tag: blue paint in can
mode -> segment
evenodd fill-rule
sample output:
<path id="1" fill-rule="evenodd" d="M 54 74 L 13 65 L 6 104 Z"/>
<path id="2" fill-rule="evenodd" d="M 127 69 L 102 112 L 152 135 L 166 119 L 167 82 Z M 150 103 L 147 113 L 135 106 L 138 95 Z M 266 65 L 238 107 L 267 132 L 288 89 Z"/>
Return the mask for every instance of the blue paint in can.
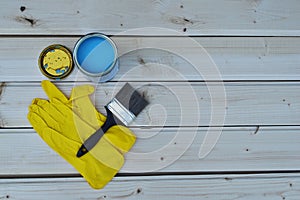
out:
<path id="1" fill-rule="evenodd" d="M 110 38 L 99 33 L 90 34 L 85 36 L 78 41 L 75 46 L 73 56 L 74 56 L 74 60 L 79 69 L 85 74 L 89 76 L 94 80 L 98 78 L 100 82 L 104 82 L 109 80 L 114 77 L 118 70 L 117 53 L 116 47 Z"/>

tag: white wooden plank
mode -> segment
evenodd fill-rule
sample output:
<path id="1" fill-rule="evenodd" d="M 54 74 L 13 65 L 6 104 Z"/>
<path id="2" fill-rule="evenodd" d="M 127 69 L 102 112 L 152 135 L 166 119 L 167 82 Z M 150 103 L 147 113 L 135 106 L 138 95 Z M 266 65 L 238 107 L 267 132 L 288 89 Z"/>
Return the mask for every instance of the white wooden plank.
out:
<path id="1" fill-rule="evenodd" d="M 199 60 L 199 52 L 204 54 L 206 49 L 208 55 L 201 55 L 207 59 L 209 55 L 220 72 L 223 80 L 300 80 L 300 55 L 300 39 L 297 37 L 278 38 L 268 37 L 196 37 L 190 38 L 199 44 L 200 46 L 182 41 L 188 38 L 172 37 L 126 37 L 116 36 L 112 38 L 116 43 L 118 47 L 120 58 L 120 71 L 113 80 L 136 81 L 174 81 L 179 80 L 178 75 L 174 74 L 174 70 L 185 78 L 183 79 L 196 81 L 205 79 L 199 74 L 204 72 L 201 66 L 195 68 L 183 58 L 186 57 Z M 43 48 L 51 44 L 58 43 L 62 44 L 72 49 L 78 37 L 5 37 L 0 39 L 0 82 L 17 81 L 39 81 L 45 79 L 39 70 L 37 63 L 38 57 Z M 65 81 L 83 80 L 83 75 L 75 68 L 71 75 Z M 184 51 L 184 55 L 177 56 L 171 53 L 173 49 Z M 153 47 L 157 47 L 157 49 L 140 49 L 144 46 Z M 159 49 L 162 46 L 170 52 Z M 123 53 L 133 50 L 129 53 L 125 54 Z M 164 64 L 164 67 L 157 64 Z"/>
<path id="2" fill-rule="evenodd" d="M 299 93 L 300 85 L 296 82 L 287 83 L 283 82 L 259 83 L 225 83 L 225 88 L 226 98 L 221 95 L 212 99 L 205 83 L 177 82 L 159 82 L 153 83 L 133 82 L 132 85 L 140 90 L 151 103 L 137 118 L 131 126 L 192 126 L 253 125 L 299 125 L 300 114 Z M 1 127 L 31 127 L 26 118 L 29 105 L 34 97 L 45 98 L 45 95 L 39 83 L 8 83 L 2 86 L 2 93 L 0 101 L 0 105 Z M 111 82 L 97 86 L 96 95 L 90 97 L 96 100 L 96 106 L 100 112 L 105 113 L 104 105 L 108 103 L 120 89 L 125 84 L 121 82 L 115 83 Z M 59 82 L 58 87 L 68 95 L 76 83 L 63 83 Z M 221 88 L 220 84 L 210 83 L 210 89 L 215 90 Z M 220 119 L 225 116 L 224 125 L 221 120 L 215 121 L 210 119 Z M 212 100 L 217 103 L 212 104 Z M 224 101 L 226 101 L 226 108 L 224 102 Z M 212 108 L 216 109 L 213 112 Z M 224 107 L 220 106 L 224 104 Z"/>
<path id="3" fill-rule="evenodd" d="M 156 128 L 147 129 L 133 128 L 133 130 L 139 139 L 126 157 L 126 163 L 119 173 L 170 172 L 204 172 L 261 171 L 300 170 L 300 158 L 299 154 L 300 148 L 300 127 L 281 127 L 275 128 L 261 127 L 258 129 L 255 127 L 247 128 L 224 128 L 221 136 L 215 147 L 209 155 L 203 159 L 199 159 L 198 154 L 204 137 L 207 132 L 207 128 L 183 128 L 179 129 L 173 128 L 166 128 L 162 129 Z M 41 175 L 53 175 L 78 174 L 73 168 L 44 143 L 40 137 L 32 130 L 13 129 L 11 130 L 0 130 L 0 151 L 5 153 L 0 154 L 1 166 L 0 176 Z M 177 145 L 176 151 L 163 150 L 158 154 L 153 153 L 165 147 L 165 145 Z M 180 141 L 176 140 L 176 144 L 169 144 L 176 136 L 176 134 L 186 135 L 186 138 Z M 190 137 L 193 131 L 196 131 L 196 136 L 190 145 Z M 189 147 L 187 150 L 183 147 Z"/>
<path id="4" fill-rule="evenodd" d="M 129 29 L 145 27 L 162 27 L 172 29 L 190 35 L 254 35 L 299 36 L 299 17 L 300 3 L 296 0 L 283 1 L 277 0 L 264 0 L 260 1 L 252 0 L 248 1 L 244 0 L 232 1 L 205 0 L 199 1 L 181 0 L 169 1 L 171 0 L 150 1 L 152 0 L 141 1 L 135 0 L 130 2 L 118 0 L 108 2 L 93 0 L 83 1 L 75 0 L 77 1 L 70 0 L 62 1 L 54 0 L 42 3 L 37 0 L 32 1 L 1 1 L 0 6 L 1 10 L 0 19 L 0 34 L 66 34 L 68 35 L 99 31 L 108 34 L 115 34 Z M 143 34 L 151 34 L 148 31 Z"/>
<path id="5" fill-rule="evenodd" d="M 260 174 L 246 175 L 192 176 L 142 177 L 117 177 L 102 190 L 93 190 L 80 178 L 18 179 L 0 179 L 0 196 L 4 199 L 24 199 L 37 200 L 46 198 L 67 200 L 70 199 L 126 199 L 130 200 L 137 199 L 149 200 L 158 199 L 169 200 L 178 199 L 193 199 L 226 200 L 230 199 L 247 200 L 259 199 L 268 200 L 272 200 L 276 199 L 281 200 L 298 200 L 300 194 L 299 190 L 300 181 L 300 177 L 298 173 L 292 174 Z"/>

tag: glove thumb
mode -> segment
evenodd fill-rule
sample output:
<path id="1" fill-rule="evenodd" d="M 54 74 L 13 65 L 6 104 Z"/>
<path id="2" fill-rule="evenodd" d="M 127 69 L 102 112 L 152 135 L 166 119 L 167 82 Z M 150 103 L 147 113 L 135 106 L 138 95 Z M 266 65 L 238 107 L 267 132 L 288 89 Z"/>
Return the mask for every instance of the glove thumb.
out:
<path id="1" fill-rule="evenodd" d="M 52 83 L 48 80 L 43 80 L 41 83 L 41 85 L 46 94 L 49 98 L 49 99 L 53 99 L 54 98 L 58 99 L 62 102 L 64 102 L 68 101 L 67 97 Z"/>

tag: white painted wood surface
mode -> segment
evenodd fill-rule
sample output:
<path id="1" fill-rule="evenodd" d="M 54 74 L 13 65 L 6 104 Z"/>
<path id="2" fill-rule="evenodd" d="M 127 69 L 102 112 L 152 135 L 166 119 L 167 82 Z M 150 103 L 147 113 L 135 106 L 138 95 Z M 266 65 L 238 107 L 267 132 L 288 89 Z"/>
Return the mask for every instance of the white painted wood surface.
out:
<path id="1" fill-rule="evenodd" d="M 184 34 L 195 35 L 233 35 L 238 36 L 242 35 L 255 36 L 259 35 L 268 36 L 298 36 L 300 33 L 299 27 L 300 7 L 298 0 L 290 0 L 286 1 L 276 0 L 240 0 L 232 1 L 204 0 L 200 1 L 184 0 L 148 0 L 142 1 L 138 0 L 130 1 L 114 0 L 107 2 L 92 0 L 83 1 L 77 0 L 68 0 L 62 1 L 56 0 L 48 1 L 41 3 L 37 0 L 29 1 L 13 1 L 5 0 L 0 3 L 1 10 L 0 19 L 0 33 L 6 35 L 6 34 L 21 35 L 27 34 L 66 35 L 83 34 L 98 31 L 107 34 L 114 34 L 134 28 L 153 27 L 160 27 L 172 29 Z M 143 34 L 151 34 L 148 31 Z M 26 8 L 21 9 L 22 5 Z"/>
<path id="2" fill-rule="evenodd" d="M 114 0 L 107 2 L 94 0 L 82 1 L 74 0 L 54 1 L 11 1 L 5 0 L 0 2 L 0 150 L 0 199 L 104 199 L 241 199 L 245 200 L 260 199 L 299 200 L 300 146 L 300 75 L 300 3 L 296 0 L 281 1 L 277 0 L 203 0 L 199 1 L 185 0 L 162 0 L 128 1 Z M 102 190 L 92 190 L 73 168 L 47 146 L 32 129 L 26 118 L 27 108 L 34 97 L 46 97 L 40 86 L 40 81 L 44 79 L 37 67 L 37 58 L 42 49 L 53 43 L 63 44 L 72 50 L 75 43 L 82 35 L 96 31 L 111 35 L 120 34 L 111 38 L 116 42 L 120 54 L 132 51 L 120 57 L 120 71 L 111 82 L 98 86 L 95 98 L 97 108 L 104 113 L 103 106 L 111 99 L 123 83 L 129 81 L 136 87 L 147 85 L 139 89 L 151 100 L 151 104 L 141 115 L 131 127 L 137 135 L 138 139 L 130 154 L 126 154 L 126 163 L 118 176 Z M 206 84 L 220 87 L 224 79 L 227 106 L 213 114 L 220 116 L 226 111 L 225 124 L 210 122 L 211 100 Z M 198 158 L 199 150 L 209 126 L 213 129 L 225 125 L 223 132 L 215 147 L 209 155 L 203 159 Z M 209 55 L 221 73 L 222 79 L 212 77 L 208 82 L 183 58 L 196 59 L 205 67 Z M 162 147 L 172 140 L 177 133 L 187 135 L 183 140 L 174 142 L 178 150 L 151 157 L 148 155 L 141 160 L 132 153 L 150 153 Z M 75 70 L 66 80 L 55 82 L 68 95 L 73 86 L 85 82 L 85 78 Z M 166 163 L 170 160 L 176 160 L 171 164 L 157 169 L 148 176 L 146 168 L 158 163 Z M 190 40 L 194 40 L 204 48 L 199 55 L 199 47 L 186 42 L 184 36 L 193 36 Z M 146 46 L 163 47 L 166 51 L 156 48 L 135 50 Z M 190 145 L 189 136 L 196 131 L 196 137 Z M 180 115 L 185 112 L 192 114 L 180 121 Z M 173 55 L 171 50 L 178 50 L 186 55 Z M 190 88 L 195 92 L 195 99 L 191 98 Z M 194 117 L 200 117 L 200 122 L 190 121 Z M 143 27 L 158 27 L 151 31 Z M 199 105 L 199 110 L 195 109 L 195 103 Z M 221 97 L 216 102 L 224 102 Z M 135 31 L 130 29 L 141 28 Z"/>
<path id="3" fill-rule="evenodd" d="M 177 81 L 179 76 L 175 76 L 173 71 L 165 69 L 157 70 L 159 64 L 163 64 L 170 67 L 175 70 L 187 80 L 196 81 L 204 80 L 197 70 L 197 69 L 184 59 L 171 53 L 172 48 L 188 49 L 187 53 L 192 58 L 197 59 L 199 50 L 202 46 L 207 53 L 206 57 L 210 56 L 212 60 L 216 65 L 222 76 L 222 80 L 300 80 L 300 40 L 296 37 L 285 37 L 281 38 L 265 37 L 194 37 L 190 39 L 195 41 L 199 44 L 199 48 L 195 48 L 196 45 L 182 43 L 183 38 L 175 37 L 128 37 L 114 36 L 113 39 L 116 42 L 120 56 L 120 71 L 113 80 L 134 81 Z M 56 43 L 63 44 L 72 50 L 79 37 L 28 37 L 24 38 L 20 37 L 5 37 L 0 39 L 0 78 L 1 82 L 20 81 L 42 81 L 44 77 L 39 70 L 37 62 L 38 56 L 42 49 L 49 45 Z M 158 49 L 140 49 L 142 44 L 153 46 L 158 43 L 170 50 L 169 52 Z M 65 81 L 82 80 L 83 75 L 76 70 Z M 203 72 L 201 65 L 198 71 Z M 123 53 L 132 50 L 132 52 L 125 54 Z M 144 69 L 143 66 L 149 70 Z"/>
<path id="4" fill-rule="evenodd" d="M 152 156 L 150 154 L 159 149 L 163 148 L 178 134 L 189 136 L 196 128 L 153 128 L 149 129 L 135 128 L 133 130 L 139 138 L 130 153 L 126 155 L 126 163 L 119 173 L 137 172 L 141 173 L 148 172 L 169 172 L 173 173 L 211 172 L 269 171 L 285 171 L 298 170 L 300 165 L 299 145 L 300 135 L 299 127 L 258 127 L 251 127 L 247 128 L 224 128 L 223 132 L 215 147 L 209 155 L 203 159 L 199 159 L 198 155 L 200 147 L 207 132 L 207 128 L 198 128 L 196 136 L 187 151 L 182 147 L 189 146 L 190 139 L 188 138 L 176 142 L 177 150 L 173 152 L 168 151 L 164 151 L 164 155 Z M 1 166 L 0 176 L 52 175 L 72 175 L 77 173 L 70 165 L 49 148 L 33 130 L 25 130 L 14 129 L 10 130 L 0 130 L 0 151 L 6 153 L 0 154 Z M 161 163 L 161 168 L 154 171 L 148 171 L 150 165 L 154 170 L 157 162 Z M 142 160 L 133 154 L 145 155 Z M 167 165 L 168 160 L 176 161 L 174 163 Z M 177 156 L 184 153 L 179 159 Z"/>
<path id="5" fill-rule="evenodd" d="M 138 117 L 131 126 L 145 126 L 149 127 L 154 126 L 224 126 L 217 121 L 210 122 L 212 116 L 218 116 L 223 117 L 226 111 L 225 122 L 225 126 L 246 125 L 299 125 L 300 121 L 300 93 L 296 92 L 300 90 L 299 83 L 272 82 L 268 83 L 225 83 L 226 101 L 226 106 L 222 107 L 216 104 L 219 108 L 218 112 L 212 113 L 212 106 L 210 94 L 205 83 L 171 82 L 133 82 L 132 85 L 140 90 L 151 103 Z M 26 117 L 27 116 L 28 108 L 33 98 L 37 97 L 42 98 L 47 98 L 39 83 L 21 83 L 8 83 L 3 87 L 0 107 L 1 111 L 1 127 L 31 127 Z M 115 95 L 124 84 L 123 82 L 114 83 L 112 82 L 97 86 L 96 95 L 90 97 L 95 100 L 96 107 L 103 113 L 105 113 L 104 107 Z M 70 94 L 71 89 L 77 84 L 71 83 L 58 83 L 58 87 L 67 94 Z M 224 101 L 225 97 L 221 96 L 216 101 Z M 211 87 L 221 87 L 217 83 Z M 15 98 L 17 94 L 21 98 Z M 195 119 L 200 118 L 199 122 Z"/>
<path id="6" fill-rule="evenodd" d="M 38 200 L 44 198 L 46 193 L 48 198 L 61 200 L 88 199 L 96 200 L 111 199 L 141 199 L 145 200 L 162 199 L 174 199 L 178 200 L 185 199 L 191 200 L 192 199 L 226 200 L 230 199 L 245 200 L 261 199 L 266 200 L 281 200 L 285 199 L 298 200 L 300 194 L 299 190 L 300 178 L 298 173 L 292 173 L 290 174 L 278 174 L 274 175 L 270 174 L 246 175 L 211 175 L 175 176 L 119 177 L 115 177 L 113 181 L 109 183 L 105 189 L 98 191 L 96 190 L 92 191 L 87 184 L 80 178 L 50 178 L 38 179 L 34 178 L 30 179 L 0 179 L 0 198 L 5 199 L 25 199 Z"/>

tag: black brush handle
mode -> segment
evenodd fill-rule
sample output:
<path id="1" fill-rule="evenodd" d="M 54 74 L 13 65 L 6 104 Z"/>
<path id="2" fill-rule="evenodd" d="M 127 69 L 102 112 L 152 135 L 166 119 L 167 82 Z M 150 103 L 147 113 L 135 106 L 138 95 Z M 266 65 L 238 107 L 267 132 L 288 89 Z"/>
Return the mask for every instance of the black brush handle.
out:
<path id="1" fill-rule="evenodd" d="M 107 113 L 107 117 L 106 120 L 102 126 L 93 134 L 85 141 L 79 149 L 76 156 L 79 157 L 83 156 L 84 155 L 92 149 L 99 141 L 108 129 L 113 126 L 117 124 L 111 111 L 106 107 L 105 108 Z"/>

